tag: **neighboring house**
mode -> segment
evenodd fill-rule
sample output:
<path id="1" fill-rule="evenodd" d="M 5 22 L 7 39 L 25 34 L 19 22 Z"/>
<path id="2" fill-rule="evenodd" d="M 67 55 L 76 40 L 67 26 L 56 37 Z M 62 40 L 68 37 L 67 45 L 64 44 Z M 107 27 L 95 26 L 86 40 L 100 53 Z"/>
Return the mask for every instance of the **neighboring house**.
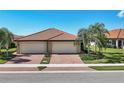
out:
<path id="1" fill-rule="evenodd" d="M 47 29 L 43 31 L 36 33 L 26 36 L 25 36 L 21 38 L 16 40 L 17 44 L 17 53 L 79 53 L 80 51 L 80 46 L 75 43 L 76 36 L 68 33 L 66 32 L 64 32 L 54 28 L 49 28 L 51 29 Z"/>
<path id="2" fill-rule="evenodd" d="M 106 35 L 109 40 L 109 45 L 110 45 L 116 48 L 123 48 L 124 50 L 124 29 L 117 29 L 109 31 L 109 34 L 106 34 Z"/>
<path id="3" fill-rule="evenodd" d="M 20 38 L 24 37 L 25 36 L 14 35 L 14 41 Z"/>
<path id="4" fill-rule="evenodd" d="M 17 45 L 17 44 L 16 40 L 21 38 L 25 36 L 14 35 L 13 40 L 15 41 L 11 44 L 15 44 L 12 46 L 16 47 Z"/>

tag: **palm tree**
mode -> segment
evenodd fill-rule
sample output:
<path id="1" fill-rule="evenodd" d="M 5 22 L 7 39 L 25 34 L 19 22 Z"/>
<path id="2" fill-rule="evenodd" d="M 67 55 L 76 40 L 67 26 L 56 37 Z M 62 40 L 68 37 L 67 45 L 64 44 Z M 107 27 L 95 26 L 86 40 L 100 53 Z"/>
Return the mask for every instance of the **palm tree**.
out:
<path id="1" fill-rule="evenodd" d="M 12 32 L 11 32 L 6 28 L 2 27 L 4 28 L 1 28 L 0 30 L 3 34 L 3 36 L 1 46 L 5 48 L 6 50 L 6 54 L 8 58 L 8 55 L 9 57 L 8 52 L 10 45 L 13 41 L 13 36 Z"/>
<path id="2" fill-rule="evenodd" d="M 109 33 L 107 29 L 106 29 L 104 24 L 102 23 L 97 23 L 93 25 L 91 25 L 87 28 L 89 29 L 84 28 L 80 29 L 78 33 L 78 37 L 77 40 L 79 40 L 82 44 L 83 42 L 84 49 L 88 48 L 86 49 L 88 49 L 88 55 L 89 53 L 91 40 L 92 41 L 96 42 L 95 43 L 95 53 L 96 51 L 97 46 L 99 48 L 99 52 L 101 52 L 102 48 L 106 48 L 107 46 L 107 39 L 105 35 L 105 33 Z"/>
<path id="3" fill-rule="evenodd" d="M 1 54 L 1 50 L 3 46 L 5 36 L 5 32 L 1 29 L 0 30 L 0 52 Z"/>
<path id="4" fill-rule="evenodd" d="M 88 26 L 90 27 L 88 28 L 92 35 L 91 34 L 92 38 L 92 39 L 95 43 L 95 53 L 96 51 L 96 47 L 100 48 L 99 49 L 99 53 L 102 49 L 103 48 L 105 48 L 106 50 L 107 44 L 107 39 L 105 35 L 105 33 L 109 33 L 107 29 L 106 29 L 104 24 L 102 23 L 97 23 L 93 25 Z"/>
<path id="5" fill-rule="evenodd" d="M 78 33 L 78 37 L 77 40 L 79 40 L 82 44 L 83 42 L 83 47 L 85 51 L 87 48 L 88 51 L 88 55 L 89 53 L 90 48 L 89 50 L 90 46 L 90 35 L 88 34 L 90 34 L 88 30 L 89 29 L 83 28 L 81 29 L 80 29 Z"/>

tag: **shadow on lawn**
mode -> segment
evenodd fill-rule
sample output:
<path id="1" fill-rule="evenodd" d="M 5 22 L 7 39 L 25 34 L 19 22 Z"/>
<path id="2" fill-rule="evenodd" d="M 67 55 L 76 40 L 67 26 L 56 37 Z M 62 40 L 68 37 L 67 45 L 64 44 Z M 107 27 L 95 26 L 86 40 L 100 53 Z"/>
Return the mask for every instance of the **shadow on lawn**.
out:
<path id="1" fill-rule="evenodd" d="M 87 63 L 124 63 L 124 54 L 122 53 L 104 53 L 101 55 L 97 54 L 93 54 L 87 55 L 89 54 L 84 54 L 80 55 L 82 60 L 83 60 Z"/>
<path id="2" fill-rule="evenodd" d="M 104 59 L 107 59 L 107 63 L 124 63 L 124 54 L 122 53 L 104 53 L 105 57 L 104 55 Z"/>
<path id="3" fill-rule="evenodd" d="M 14 55 L 10 52 L 8 52 L 8 57 L 5 52 L 0 54 L 0 59 L 5 60 L 9 60 L 15 57 L 17 55 Z"/>

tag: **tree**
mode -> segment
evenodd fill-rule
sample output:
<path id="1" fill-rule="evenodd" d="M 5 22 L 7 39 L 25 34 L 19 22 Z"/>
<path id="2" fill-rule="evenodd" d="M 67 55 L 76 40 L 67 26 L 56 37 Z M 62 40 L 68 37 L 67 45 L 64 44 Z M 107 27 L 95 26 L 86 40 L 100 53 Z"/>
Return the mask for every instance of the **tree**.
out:
<path id="1" fill-rule="evenodd" d="M 4 43 L 5 33 L 1 28 L 0 30 L 0 52 L 1 54 L 1 50 L 2 48 Z"/>
<path id="2" fill-rule="evenodd" d="M 102 23 L 97 23 L 93 25 L 90 25 L 87 29 L 85 28 L 80 29 L 78 33 L 78 37 L 77 40 L 79 40 L 82 44 L 83 42 L 84 49 L 88 49 L 88 55 L 90 50 L 90 45 L 91 41 L 94 41 L 95 43 L 95 53 L 96 51 L 97 46 L 99 48 L 99 52 L 101 52 L 102 48 L 106 48 L 107 46 L 107 39 L 105 35 L 105 33 L 109 33 L 107 29 L 106 29 L 104 24 Z"/>
<path id="3" fill-rule="evenodd" d="M 88 26 L 90 27 L 88 28 L 92 35 L 92 39 L 95 43 L 95 53 L 96 51 L 96 47 L 100 48 L 99 49 L 99 53 L 102 49 L 103 48 L 105 48 L 106 50 L 107 44 L 107 39 L 105 35 L 105 33 L 109 33 L 107 29 L 106 29 L 104 24 L 102 23 L 97 23 L 93 25 Z"/>
<path id="4" fill-rule="evenodd" d="M 13 41 L 13 36 L 12 32 L 10 32 L 6 27 L 5 29 L 4 27 L 0 29 L 1 35 L 3 35 L 1 39 L 1 46 L 0 44 L 1 48 L 2 48 L 2 47 L 6 49 L 6 54 L 8 58 L 8 53 L 9 47 Z"/>
<path id="5" fill-rule="evenodd" d="M 89 33 L 90 34 L 88 30 L 89 29 L 83 28 L 81 29 L 80 29 L 78 33 L 78 37 L 77 40 L 79 40 L 82 44 L 83 42 L 83 47 L 85 51 L 87 49 L 88 50 L 88 54 L 89 54 L 90 46 L 90 39 L 91 41 L 90 37 Z"/>

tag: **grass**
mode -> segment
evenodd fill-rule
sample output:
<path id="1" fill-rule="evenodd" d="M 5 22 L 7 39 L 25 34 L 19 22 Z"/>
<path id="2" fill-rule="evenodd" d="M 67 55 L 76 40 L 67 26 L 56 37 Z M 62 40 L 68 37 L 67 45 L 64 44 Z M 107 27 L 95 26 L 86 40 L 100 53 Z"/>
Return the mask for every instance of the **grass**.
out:
<path id="1" fill-rule="evenodd" d="M 107 50 L 103 49 L 103 52 L 112 53 L 123 53 L 124 55 L 124 49 L 120 49 L 112 48 L 109 48 L 105 49 Z"/>
<path id="2" fill-rule="evenodd" d="M 111 70 L 124 70 L 124 66 L 92 66 L 94 67 L 90 67 L 97 70 L 101 70 L 102 72 L 102 70 L 106 71 Z"/>
<path id="3" fill-rule="evenodd" d="M 1 59 L 0 60 L 0 64 L 3 64 L 7 62 L 9 60 Z"/>
<path id="4" fill-rule="evenodd" d="M 105 48 L 107 49 L 102 49 L 103 54 L 104 52 L 107 53 L 124 53 L 124 49 L 111 48 Z M 94 50 L 94 46 L 91 46 L 90 48 L 93 52 Z M 97 51 L 98 53 L 98 48 L 96 49 Z"/>
<path id="5" fill-rule="evenodd" d="M 10 48 L 8 51 L 12 53 L 16 51 L 16 48 Z M 1 52 L 6 52 L 6 49 L 2 49 Z"/>
<path id="6" fill-rule="evenodd" d="M 10 49 L 9 50 L 9 57 L 6 57 L 6 55 L 2 53 L 7 51 L 5 50 L 7 49 L 3 49 L 1 50 L 2 54 L 0 56 L 0 64 L 4 64 L 5 63 L 16 56 L 12 55 L 12 53 L 16 51 L 16 48 L 12 48 Z"/>
<path id="7" fill-rule="evenodd" d="M 92 54 L 88 55 L 89 54 L 82 54 L 80 55 L 82 60 L 87 64 L 91 64 L 104 63 L 124 63 L 124 54 L 118 53 L 103 53 L 103 55 L 102 56 L 95 54 L 97 55 Z"/>
<path id="8" fill-rule="evenodd" d="M 111 48 L 107 48 L 107 49 L 102 51 L 103 55 L 95 54 L 89 54 L 91 55 L 85 54 L 81 54 L 80 56 L 83 61 L 87 64 L 98 64 L 102 63 L 100 64 L 105 63 L 124 63 L 124 49 L 119 49 Z M 98 70 L 124 70 L 124 66 L 120 66 L 114 67 L 116 66 L 111 67 L 113 66 L 107 67 L 102 66 L 104 67 L 99 66 L 101 67 L 98 66 L 98 67 L 93 66 L 95 67 L 90 67 L 95 69 Z M 91 48 L 92 52 L 94 49 L 92 46 Z"/>
<path id="9" fill-rule="evenodd" d="M 51 56 L 50 54 L 46 54 L 42 60 L 40 64 L 49 64 Z M 45 68 L 47 67 L 45 66 L 41 66 L 43 67 L 38 67 L 38 68 L 40 71 L 44 69 Z"/>
<path id="10" fill-rule="evenodd" d="M 15 57 L 15 56 L 10 53 L 9 52 L 9 56 L 7 58 L 4 53 L 4 56 L 3 54 L 1 55 L 0 56 L 0 64 L 4 64 L 5 63 L 11 59 Z"/>
<path id="11" fill-rule="evenodd" d="M 51 56 L 49 55 L 45 55 L 41 62 L 41 64 L 49 64 Z"/>

